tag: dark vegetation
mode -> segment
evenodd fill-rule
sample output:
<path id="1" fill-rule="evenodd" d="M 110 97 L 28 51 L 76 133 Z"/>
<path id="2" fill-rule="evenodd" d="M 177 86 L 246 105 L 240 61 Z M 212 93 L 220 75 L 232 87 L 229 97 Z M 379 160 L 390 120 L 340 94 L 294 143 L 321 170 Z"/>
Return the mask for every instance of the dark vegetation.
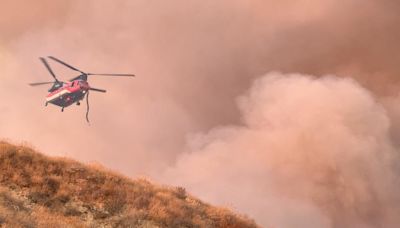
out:
<path id="1" fill-rule="evenodd" d="M 243 216 L 237 215 L 227 209 L 210 206 L 191 196 L 182 188 L 163 187 L 155 185 L 144 179 L 131 180 L 101 168 L 86 166 L 74 161 L 63 159 L 53 159 L 40 154 L 25 146 L 17 146 L 4 142 L 0 142 L 0 227 L 119 227 L 241 227 L 258 227 L 254 222 Z"/>

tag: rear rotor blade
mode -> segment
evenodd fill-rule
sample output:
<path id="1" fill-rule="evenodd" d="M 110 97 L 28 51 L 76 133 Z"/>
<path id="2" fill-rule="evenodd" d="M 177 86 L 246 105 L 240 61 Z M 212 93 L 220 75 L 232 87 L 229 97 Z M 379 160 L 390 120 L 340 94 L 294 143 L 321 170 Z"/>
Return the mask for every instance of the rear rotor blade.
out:
<path id="1" fill-rule="evenodd" d="M 40 59 L 50 73 L 55 80 L 58 81 L 58 78 L 57 80 L 56 76 L 50 67 L 46 60 L 42 57 L 40 57 Z"/>
<path id="2" fill-rule="evenodd" d="M 51 84 L 55 83 L 53 82 L 39 82 L 37 83 L 29 83 L 30 86 L 37 86 Z"/>
<path id="3" fill-rule="evenodd" d="M 135 77 L 135 75 L 133 74 L 102 74 L 88 73 L 87 75 L 102 76 L 115 76 L 130 77 Z"/>
<path id="4" fill-rule="evenodd" d="M 89 88 L 89 90 L 100 92 L 105 93 L 106 91 L 106 90 L 94 88 L 90 87 L 92 88 Z"/>
<path id="5" fill-rule="evenodd" d="M 71 69 L 79 72 L 83 74 L 85 74 L 85 73 L 78 69 L 58 59 L 52 56 L 49 56 L 47 57 L 67 67 Z"/>

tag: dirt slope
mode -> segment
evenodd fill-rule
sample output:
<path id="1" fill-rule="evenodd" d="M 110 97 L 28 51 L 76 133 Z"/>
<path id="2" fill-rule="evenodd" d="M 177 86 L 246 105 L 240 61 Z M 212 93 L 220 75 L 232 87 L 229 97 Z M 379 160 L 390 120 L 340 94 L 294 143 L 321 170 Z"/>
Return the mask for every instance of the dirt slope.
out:
<path id="1" fill-rule="evenodd" d="M 163 187 L 155 185 L 144 179 L 132 180 L 103 169 L 84 165 L 71 160 L 50 158 L 36 152 L 29 147 L 12 145 L 6 142 L 0 142 L 0 227 L 258 227 L 253 221 L 243 216 L 238 215 L 226 209 L 211 206 L 189 195 L 183 188 Z"/>

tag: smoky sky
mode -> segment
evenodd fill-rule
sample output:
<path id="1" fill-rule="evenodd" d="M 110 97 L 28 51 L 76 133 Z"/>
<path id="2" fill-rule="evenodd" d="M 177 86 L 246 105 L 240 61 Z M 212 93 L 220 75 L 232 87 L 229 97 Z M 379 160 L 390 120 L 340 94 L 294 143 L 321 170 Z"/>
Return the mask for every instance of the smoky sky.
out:
<path id="1" fill-rule="evenodd" d="M 397 221 L 392 217 L 398 210 L 398 200 L 390 190 L 398 187 L 397 172 L 400 163 L 397 159 L 400 107 L 398 103 L 400 44 L 399 13 L 400 5 L 397 1 L 350 0 L 339 3 L 333 0 L 255 1 L 211 1 L 177 0 L 167 1 L 145 0 L 56 1 L 40 0 L 33 2 L 3 0 L 0 12 L 0 116 L 0 137 L 16 142 L 26 142 L 46 154 L 71 157 L 84 162 L 98 162 L 131 177 L 145 175 L 162 183 L 182 185 L 200 197 L 214 203 L 228 206 L 253 218 L 263 226 L 280 227 L 296 227 L 296 223 L 309 227 L 394 227 Z M 135 79 L 91 77 L 89 81 L 93 87 L 107 89 L 107 94 L 90 93 L 91 127 L 85 123 L 85 105 L 73 106 L 62 113 L 56 106 L 43 107 L 47 87 L 27 87 L 28 82 L 52 80 L 37 58 L 53 55 L 82 70 L 103 73 L 135 73 Z M 62 81 L 77 75 L 52 61 L 51 66 Z M 229 190 L 241 184 L 249 187 L 225 194 Z M 300 192 L 281 191 L 295 186 L 301 188 Z M 301 158 L 310 156 L 311 150 L 319 160 Z M 212 146 L 222 141 L 219 152 Z M 270 205 L 288 205 L 275 210 Z M 282 158 L 291 166 L 286 169 Z M 248 95 L 257 90 L 259 95 Z M 321 176 L 312 176 L 321 171 Z"/>

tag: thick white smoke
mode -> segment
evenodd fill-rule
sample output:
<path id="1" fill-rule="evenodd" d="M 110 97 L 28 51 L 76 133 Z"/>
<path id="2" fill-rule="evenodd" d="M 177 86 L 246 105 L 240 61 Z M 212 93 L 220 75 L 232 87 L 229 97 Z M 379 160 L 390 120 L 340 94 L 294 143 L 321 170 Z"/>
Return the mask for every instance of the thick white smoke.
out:
<path id="1" fill-rule="evenodd" d="M 95 161 L 129 176 L 149 175 L 167 184 L 175 183 L 186 187 L 205 200 L 234 207 L 239 212 L 245 212 L 261 224 L 282 227 L 392 227 L 398 222 L 394 217 L 400 204 L 394 193 L 399 185 L 394 179 L 399 165 L 393 146 L 398 150 L 400 139 L 399 61 L 400 57 L 400 3 L 392 0 L 349 0 L 340 2 L 329 0 L 255 0 L 251 1 L 185 0 L 156 1 L 142 0 L 57 0 L 38 0 L 34 1 L 2 0 L 0 10 L 0 136 L 16 141 L 28 141 L 49 155 L 64 155 L 82 161 Z M 131 80 L 116 78 L 91 78 L 91 86 L 107 89 L 107 94 L 91 94 L 91 128 L 84 123 L 85 106 L 72 107 L 61 113 L 57 106 L 43 107 L 46 87 L 29 88 L 26 83 L 52 79 L 36 57 L 54 55 L 85 71 L 135 73 L 138 77 Z M 352 76 L 353 80 L 328 77 L 317 79 L 310 76 L 271 74 L 257 81 L 248 94 L 239 99 L 240 112 L 233 99 L 249 88 L 253 77 L 272 70 L 320 75 L 329 74 Z M 58 64 L 50 63 L 61 80 L 67 80 L 77 75 Z M 185 137 L 193 132 L 203 132 L 191 138 L 189 147 L 183 152 Z M 163 170 L 174 165 L 165 176 Z"/>
<path id="2" fill-rule="evenodd" d="M 395 165 L 400 163 L 396 155 L 389 136 L 390 123 L 385 110 L 366 89 L 362 88 L 352 79 L 327 76 L 318 79 L 311 76 L 296 74 L 269 73 L 256 81 L 248 93 L 237 100 L 243 116 L 243 124 L 235 126 L 221 126 L 206 133 L 193 136 L 187 152 L 181 156 L 175 167 L 170 169 L 166 176 L 169 181 L 186 187 L 190 191 L 211 202 L 235 207 L 255 217 L 257 221 L 266 226 L 287 228 L 296 227 L 342 227 L 395 227 L 399 224 L 400 202 L 395 190 L 400 185 L 396 181 Z"/>

